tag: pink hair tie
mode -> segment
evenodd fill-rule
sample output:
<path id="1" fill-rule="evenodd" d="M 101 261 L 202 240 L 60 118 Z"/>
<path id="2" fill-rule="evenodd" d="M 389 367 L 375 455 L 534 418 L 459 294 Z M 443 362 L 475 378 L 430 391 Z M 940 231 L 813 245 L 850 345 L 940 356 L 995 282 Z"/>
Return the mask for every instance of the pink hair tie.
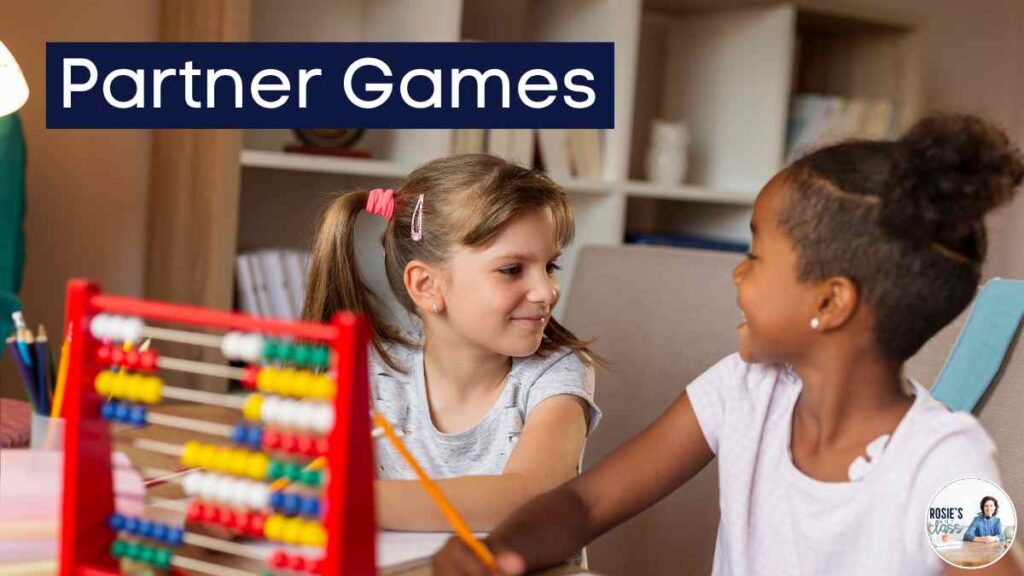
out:
<path id="1" fill-rule="evenodd" d="M 392 189 L 378 189 L 371 190 L 367 199 L 365 210 L 369 213 L 379 215 L 388 221 L 392 218 L 394 211 L 394 194 Z"/>

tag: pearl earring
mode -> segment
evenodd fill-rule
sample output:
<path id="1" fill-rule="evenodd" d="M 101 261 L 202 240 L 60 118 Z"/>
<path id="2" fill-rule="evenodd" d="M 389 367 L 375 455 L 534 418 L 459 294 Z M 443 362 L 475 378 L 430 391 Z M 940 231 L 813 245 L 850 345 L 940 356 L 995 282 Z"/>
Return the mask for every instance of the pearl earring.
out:
<path id="1" fill-rule="evenodd" d="M 438 314 L 439 312 L 438 306 L 435 302 L 433 305 L 432 303 L 432 310 L 434 314 Z"/>
<path id="2" fill-rule="evenodd" d="M 820 322 L 818 318 L 819 317 L 815 317 L 811 319 L 810 323 L 810 327 L 814 330 L 818 330 L 820 326 Z"/>

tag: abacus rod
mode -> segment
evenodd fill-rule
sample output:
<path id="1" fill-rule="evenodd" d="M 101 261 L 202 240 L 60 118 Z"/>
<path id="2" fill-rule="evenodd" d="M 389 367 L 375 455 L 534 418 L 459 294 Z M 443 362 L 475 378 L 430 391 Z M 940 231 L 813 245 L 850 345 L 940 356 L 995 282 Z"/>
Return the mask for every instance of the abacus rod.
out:
<path id="1" fill-rule="evenodd" d="M 175 428 L 183 430 L 198 432 L 210 435 L 226 437 L 231 438 L 233 434 L 233 426 L 221 424 L 190 418 L 170 415 L 161 413 L 149 412 L 146 416 L 146 423 L 154 425 Z"/>
<path id="2" fill-rule="evenodd" d="M 186 514 L 188 510 L 188 504 L 182 500 L 156 497 L 151 497 L 147 505 L 156 508 L 161 508 L 165 510 Z M 185 498 L 189 500 L 192 498 Z"/>
<path id="3" fill-rule="evenodd" d="M 203 375 L 230 379 L 241 380 L 244 375 L 244 369 L 203 362 L 184 359 L 164 357 L 157 357 L 156 366 L 160 368 Z"/>
<path id="4" fill-rule="evenodd" d="M 131 443 L 135 448 L 146 451 L 153 452 L 178 458 L 182 456 L 183 448 L 181 445 L 173 444 L 154 440 L 144 439 L 134 439 Z"/>
<path id="5" fill-rule="evenodd" d="M 142 332 L 142 336 L 152 339 L 213 348 L 220 349 L 223 337 L 218 335 L 213 335 L 159 327 L 149 326 L 145 326 Z"/>
<path id="6" fill-rule="evenodd" d="M 184 534 L 184 543 L 199 547 L 253 559 L 265 562 L 268 558 L 268 554 L 253 549 L 247 546 L 224 540 L 190 532 Z"/>
<path id="7" fill-rule="evenodd" d="M 207 404 L 212 404 L 233 409 L 241 409 L 246 402 L 246 398 L 217 393 L 206 392 L 198 390 L 169 386 L 165 386 L 162 390 L 162 396 L 165 398 Z"/>
<path id="8" fill-rule="evenodd" d="M 173 566 L 187 570 L 209 574 L 215 576 L 258 576 L 257 573 L 249 572 L 210 563 L 183 556 L 173 556 L 170 563 Z"/>
<path id="9" fill-rule="evenodd" d="M 138 471 L 144 476 L 144 484 L 148 487 L 155 484 L 172 483 L 179 484 L 183 483 L 183 477 L 194 471 L 201 470 L 197 468 L 191 468 L 183 470 L 173 471 L 163 469 L 147 467 L 148 468 L 142 468 Z"/>

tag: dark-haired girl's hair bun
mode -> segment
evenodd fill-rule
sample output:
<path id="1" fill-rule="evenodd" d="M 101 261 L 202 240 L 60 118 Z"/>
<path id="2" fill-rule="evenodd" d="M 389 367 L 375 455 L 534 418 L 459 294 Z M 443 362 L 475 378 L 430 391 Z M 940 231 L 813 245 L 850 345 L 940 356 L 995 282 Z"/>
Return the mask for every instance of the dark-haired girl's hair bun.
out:
<path id="1" fill-rule="evenodd" d="M 1024 161 L 1018 148 L 1011 143 L 1003 131 L 978 117 L 967 115 L 935 115 L 917 122 L 896 144 L 899 158 L 883 203 L 881 222 L 884 228 L 901 237 L 924 243 L 936 242 L 944 247 L 960 252 L 967 242 L 966 257 L 973 259 L 983 258 L 984 246 L 977 246 L 977 253 L 969 248 L 970 240 L 981 227 L 982 219 L 987 212 L 1011 200 L 1024 176 Z"/>

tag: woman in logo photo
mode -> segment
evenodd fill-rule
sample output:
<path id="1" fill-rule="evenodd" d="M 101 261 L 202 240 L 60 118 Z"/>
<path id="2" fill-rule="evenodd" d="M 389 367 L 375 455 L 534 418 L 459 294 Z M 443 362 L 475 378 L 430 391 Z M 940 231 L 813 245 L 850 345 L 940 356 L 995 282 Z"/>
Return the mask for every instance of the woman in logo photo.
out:
<path id="1" fill-rule="evenodd" d="M 985 496 L 980 503 L 980 508 L 981 512 L 975 517 L 964 535 L 964 541 L 985 542 L 1005 541 L 1000 520 L 997 516 L 999 507 L 998 502 L 993 496 Z"/>

